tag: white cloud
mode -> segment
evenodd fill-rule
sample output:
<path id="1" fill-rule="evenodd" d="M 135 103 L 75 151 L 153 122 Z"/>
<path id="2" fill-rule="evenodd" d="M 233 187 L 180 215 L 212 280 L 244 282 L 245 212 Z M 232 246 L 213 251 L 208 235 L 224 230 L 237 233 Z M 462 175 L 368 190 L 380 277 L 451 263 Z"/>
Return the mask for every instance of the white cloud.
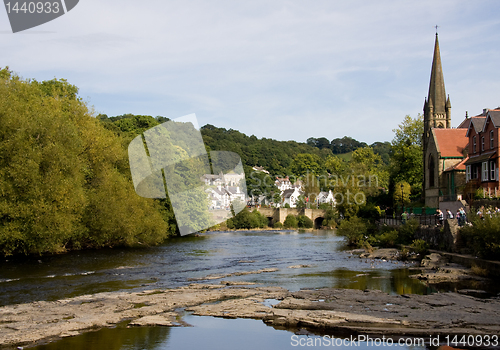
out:
<path id="1" fill-rule="evenodd" d="M 21 33 L 8 34 L 9 26 L 0 25 L 0 44 L 3 49 L 3 63 L 24 77 L 40 79 L 63 78 L 80 87 L 81 94 L 100 112 L 112 115 L 127 113 L 162 115 L 173 118 L 195 112 L 202 125 L 207 123 L 265 137 L 303 141 L 312 136 L 332 138 L 348 135 L 365 142 L 391 140 L 392 131 L 407 113 L 414 116 L 421 111 L 428 87 L 434 40 L 434 25 L 438 23 L 446 87 L 453 105 L 453 124 L 457 125 L 465 112 L 498 106 L 499 73 L 497 66 L 500 34 L 499 3 L 495 1 L 422 1 L 416 2 L 386 1 L 252 1 L 156 1 L 138 2 L 127 0 L 84 0 L 66 15 L 44 25 Z"/>

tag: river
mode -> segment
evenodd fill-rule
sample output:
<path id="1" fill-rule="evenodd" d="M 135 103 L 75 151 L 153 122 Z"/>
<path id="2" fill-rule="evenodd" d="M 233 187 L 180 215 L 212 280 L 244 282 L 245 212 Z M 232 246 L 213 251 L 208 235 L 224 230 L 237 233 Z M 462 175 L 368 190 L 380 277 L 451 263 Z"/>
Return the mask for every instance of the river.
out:
<path id="1" fill-rule="evenodd" d="M 293 291 L 303 288 L 329 287 L 363 289 L 376 289 L 395 294 L 415 293 L 426 294 L 436 290 L 417 280 L 409 278 L 409 263 L 386 261 L 373 261 L 352 255 L 345 247 L 343 238 L 335 235 L 335 231 L 318 230 L 309 232 L 289 231 L 259 231 L 211 232 L 197 236 L 173 238 L 161 246 L 137 249 L 104 249 L 92 251 L 84 251 L 20 261 L 10 259 L 0 262 L 0 305 L 28 302 L 38 300 L 55 300 L 68 297 L 101 292 L 180 287 L 194 282 L 217 283 L 222 280 L 254 282 L 258 284 L 280 286 Z M 196 327 L 190 328 L 167 328 L 155 327 L 130 329 L 119 327 L 81 335 L 37 348 L 41 350 L 71 348 L 94 349 L 154 349 L 195 348 L 282 349 L 295 348 L 291 343 L 292 332 L 276 330 L 257 320 L 229 320 L 185 315 L 184 320 Z M 278 271 L 234 276 L 235 272 L 257 271 L 264 268 L 276 268 Z M 204 280 L 208 276 L 234 274 L 228 277 Z M 257 336 L 268 340 L 256 343 Z M 249 339 L 238 347 L 235 342 Z M 175 345 L 187 342 L 181 347 Z"/>

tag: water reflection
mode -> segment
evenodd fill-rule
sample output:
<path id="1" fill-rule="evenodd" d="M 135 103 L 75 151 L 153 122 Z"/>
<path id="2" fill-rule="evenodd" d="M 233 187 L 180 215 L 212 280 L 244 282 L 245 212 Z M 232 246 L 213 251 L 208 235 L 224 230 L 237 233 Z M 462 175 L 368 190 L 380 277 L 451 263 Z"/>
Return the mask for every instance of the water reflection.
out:
<path id="1" fill-rule="evenodd" d="M 310 333 L 306 335 L 297 335 L 293 332 L 297 329 L 287 330 L 280 330 L 267 326 L 261 320 L 245 319 L 227 319 L 186 315 L 183 320 L 195 327 L 177 327 L 171 328 L 163 327 L 127 328 L 104 329 L 70 338 L 66 338 L 54 343 L 32 348 L 36 350 L 65 350 L 69 349 L 82 350 L 99 350 L 103 349 L 120 350 L 160 350 L 167 349 L 242 350 L 279 350 L 296 349 L 298 344 L 306 344 L 310 342 L 317 344 L 322 343 L 324 347 L 339 339 L 351 338 L 349 333 L 326 333 L 319 336 Z M 399 346 L 395 344 L 391 346 L 382 344 L 379 348 L 386 348 L 406 350 L 425 350 L 426 346 Z M 373 346 L 365 342 L 356 342 L 356 348 L 365 349 L 373 349 Z"/>
<path id="2" fill-rule="evenodd" d="M 345 269 L 338 269 L 331 271 L 307 274 L 301 274 L 300 277 L 321 280 L 325 280 L 326 287 L 366 290 L 379 290 L 391 294 L 429 294 L 437 290 L 425 285 L 421 281 L 409 277 L 413 273 L 406 269 L 366 271 L 353 271 Z"/>
<path id="3" fill-rule="evenodd" d="M 133 327 L 129 328 L 121 327 L 115 328 L 106 328 L 96 331 L 87 332 L 77 336 L 65 338 L 56 342 L 38 346 L 30 349 L 39 350 L 100 350 L 104 349 L 109 350 L 121 350 L 144 349 L 154 350 L 157 349 L 164 349 L 168 342 L 171 330 L 169 327 Z"/>

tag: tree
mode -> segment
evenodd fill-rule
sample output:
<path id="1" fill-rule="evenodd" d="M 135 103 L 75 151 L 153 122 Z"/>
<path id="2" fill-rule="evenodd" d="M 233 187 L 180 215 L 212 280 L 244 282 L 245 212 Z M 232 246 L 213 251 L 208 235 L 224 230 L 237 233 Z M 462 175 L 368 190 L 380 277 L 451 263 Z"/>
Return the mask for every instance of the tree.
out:
<path id="1" fill-rule="evenodd" d="M 415 119 L 407 115 L 397 129 L 394 129 L 395 136 L 391 143 L 392 145 L 392 150 L 390 170 L 390 178 L 392 185 L 405 180 L 411 187 L 411 194 L 415 197 L 419 197 L 422 189 L 423 169 L 423 151 L 422 146 L 423 124 L 423 117 L 419 114 Z M 393 187 L 392 191 L 396 190 Z"/>
<path id="2" fill-rule="evenodd" d="M 156 201 L 140 197 L 135 194 L 129 171 L 127 155 L 122 140 L 104 127 L 98 119 L 92 117 L 86 106 L 76 95 L 78 89 L 64 80 L 52 80 L 47 82 L 25 81 L 5 69 L 0 69 L 0 179 L 0 254 L 36 254 L 62 252 L 66 250 L 121 245 L 126 246 L 156 244 L 168 236 L 173 230 L 163 219 L 163 215 Z"/>
<path id="3" fill-rule="evenodd" d="M 394 189 L 394 196 L 393 194 L 394 204 L 397 206 L 403 204 L 405 205 L 410 203 L 410 200 L 411 188 L 410 184 L 404 181 L 403 181 L 396 183 Z"/>
<path id="4" fill-rule="evenodd" d="M 305 176 L 308 174 L 316 174 L 318 175 L 324 172 L 323 161 L 318 155 L 314 154 L 303 153 L 301 154 L 297 154 L 294 158 L 290 166 L 290 170 L 295 176 L 300 177 Z"/>

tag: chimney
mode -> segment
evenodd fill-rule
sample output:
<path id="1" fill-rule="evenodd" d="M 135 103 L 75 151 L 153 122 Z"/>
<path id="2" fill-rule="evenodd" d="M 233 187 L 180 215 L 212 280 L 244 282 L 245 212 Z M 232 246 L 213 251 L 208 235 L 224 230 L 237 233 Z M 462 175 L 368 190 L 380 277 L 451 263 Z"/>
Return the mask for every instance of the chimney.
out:
<path id="1" fill-rule="evenodd" d="M 486 115 L 488 110 L 487 108 L 483 108 L 483 115 Z"/>

